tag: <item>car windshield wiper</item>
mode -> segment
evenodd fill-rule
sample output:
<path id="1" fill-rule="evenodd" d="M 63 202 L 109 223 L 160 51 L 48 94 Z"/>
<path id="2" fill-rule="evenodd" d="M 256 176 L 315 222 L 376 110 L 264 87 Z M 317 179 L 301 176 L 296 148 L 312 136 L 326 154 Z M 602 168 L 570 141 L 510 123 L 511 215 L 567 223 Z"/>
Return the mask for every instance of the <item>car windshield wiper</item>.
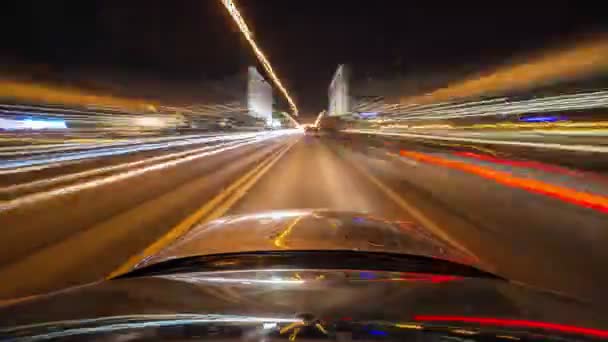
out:
<path id="1" fill-rule="evenodd" d="M 232 271 L 242 270 L 271 269 L 304 269 L 335 270 L 340 269 L 374 271 L 401 272 L 411 272 L 452 275 L 467 277 L 500 279 L 504 281 L 504 278 L 471 266 L 446 260 L 417 255 L 393 253 L 356 251 L 348 250 L 301 250 L 297 251 L 269 251 L 232 253 L 185 257 L 169 260 L 139 268 L 113 278 L 128 278 L 157 275 L 164 275 L 194 272 Z"/>

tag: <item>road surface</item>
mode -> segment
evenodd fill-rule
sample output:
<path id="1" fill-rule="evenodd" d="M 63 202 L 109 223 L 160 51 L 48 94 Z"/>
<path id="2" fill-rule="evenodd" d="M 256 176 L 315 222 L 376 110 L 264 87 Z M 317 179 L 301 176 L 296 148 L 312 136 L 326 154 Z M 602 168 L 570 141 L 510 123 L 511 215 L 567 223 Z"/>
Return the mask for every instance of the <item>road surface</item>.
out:
<path id="1" fill-rule="evenodd" d="M 332 137 L 311 137 L 294 134 L 264 133 L 231 140 L 223 140 L 117 155 L 97 156 L 84 160 L 21 166 L 21 173 L 7 167 L 3 171 L 0 208 L 0 279 L 0 298 L 6 299 L 35 294 L 98 280 L 130 266 L 147 253 L 153 252 L 195 224 L 226 215 L 295 208 L 322 208 L 366 212 L 382 218 L 417 222 L 475 258 L 489 270 L 514 280 L 602 303 L 608 276 L 604 271 L 608 253 L 605 246 L 608 242 L 608 181 L 601 172 L 581 171 L 555 163 L 519 159 L 512 152 L 467 144 L 430 144 L 414 139 L 383 139 L 354 134 Z M 559 153 L 558 161 L 568 157 Z"/>

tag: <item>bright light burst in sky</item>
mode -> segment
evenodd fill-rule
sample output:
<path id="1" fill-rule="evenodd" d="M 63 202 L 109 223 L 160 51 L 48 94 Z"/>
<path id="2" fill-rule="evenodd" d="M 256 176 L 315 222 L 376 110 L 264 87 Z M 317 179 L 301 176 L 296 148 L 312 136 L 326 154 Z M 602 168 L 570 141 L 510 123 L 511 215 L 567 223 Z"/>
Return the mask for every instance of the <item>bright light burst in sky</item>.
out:
<path id="1" fill-rule="evenodd" d="M 241 31 L 253 49 L 257 57 L 271 78 L 276 87 L 280 90 L 287 100 L 294 115 L 298 116 L 298 111 L 297 107 L 285 88 L 280 81 L 278 77 L 275 73 L 271 65 L 253 38 L 252 34 L 233 1 L 234 0 L 222 0 L 222 2 L 233 18 Z"/>

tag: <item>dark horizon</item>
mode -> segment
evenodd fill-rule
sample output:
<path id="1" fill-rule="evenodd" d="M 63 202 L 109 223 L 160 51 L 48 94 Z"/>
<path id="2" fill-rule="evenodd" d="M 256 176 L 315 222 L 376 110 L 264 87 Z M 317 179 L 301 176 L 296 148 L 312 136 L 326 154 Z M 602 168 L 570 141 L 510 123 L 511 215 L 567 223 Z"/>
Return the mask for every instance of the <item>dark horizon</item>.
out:
<path id="1" fill-rule="evenodd" d="M 399 74 L 406 78 L 421 79 L 443 75 L 447 81 L 468 73 L 481 71 L 549 47 L 562 46 L 603 30 L 602 12 L 589 7 L 571 5 L 567 2 L 552 2 L 550 8 L 539 4 L 525 6 L 483 5 L 472 8 L 453 4 L 405 4 L 395 1 L 353 6 L 344 1 L 334 1 L 328 4 L 320 1 L 295 2 L 269 0 L 262 2 L 237 2 L 262 48 L 266 53 L 282 81 L 295 99 L 304 117 L 311 116 L 326 107 L 327 87 L 337 64 L 350 63 L 360 77 Z M 195 84 L 202 80 L 234 74 L 248 65 L 257 65 L 257 61 L 220 2 L 192 0 L 176 2 L 135 0 L 125 3 L 114 1 L 84 3 L 73 1 L 48 3 L 31 0 L 23 0 L 3 5 L 3 32 L 13 32 L 1 47 L 0 56 L 10 70 L 12 62 L 43 75 L 82 75 L 83 80 L 101 74 L 110 78 L 139 80 L 152 79 L 167 85 L 167 96 L 171 95 L 171 84 Z"/>

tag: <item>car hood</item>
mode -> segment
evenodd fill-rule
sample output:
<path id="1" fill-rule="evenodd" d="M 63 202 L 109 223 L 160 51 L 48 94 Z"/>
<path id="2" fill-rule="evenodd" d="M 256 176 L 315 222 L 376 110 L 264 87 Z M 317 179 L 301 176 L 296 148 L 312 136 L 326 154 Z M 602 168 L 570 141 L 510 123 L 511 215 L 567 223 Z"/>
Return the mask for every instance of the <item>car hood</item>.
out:
<path id="1" fill-rule="evenodd" d="M 400 332 L 410 330 L 421 333 L 442 331 L 441 336 L 456 335 L 457 340 L 476 340 L 475 335 L 512 336 L 515 341 L 534 335 L 536 340 L 548 340 L 547 336 L 578 335 L 589 337 L 608 337 L 608 321 L 604 315 L 594 311 L 585 303 L 497 279 L 440 276 L 399 272 L 342 270 L 294 269 L 290 270 L 250 270 L 219 272 L 196 272 L 114 279 L 0 306 L 0 339 L 70 337 L 77 341 L 95 336 L 113 340 L 130 336 L 138 340 L 168 338 L 167 334 L 175 338 L 191 335 L 213 339 L 269 341 L 264 335 L 253 335 L 271 326 L 275 339 L 286 340 L 294 331 L 282 335 L 294 323 L 319 322 L 329 334 L 316 332 L 316 339 L 333 339 L 339 333 L 352 334 L 353 339 L 371 340 L 369 334 L 380 334 L 384 339 L 407 340 Z"/>
<path id="2" fill-rule="evenodd" d="M 163 274 L 126 276 L 0 305 L 0 338 L 29 337 L 47 338 L 69 336 L 79 338 L 102 334 L 112 341 L 132 333 L 143 338 L 163 338 L 164 334 L 191 335 L 242 340 L 270 327 L 275 338 L 284 340 L 294 335 L 291 324 L 306 324 L 301 329 L 303 336 L 306 329 L 319 340 L 345 333 L 353 336 L 376 334 L 386 340 L 398 331 L 411 330 L 415 333 L 443 329 L 448 334 L 461 334 L 460 339 L 486 333 L 517 338 L 533 335 L 542 340 L 546 336 L 577 335 L 608 338 L 608 318 L 584 302 L 491 277 L 468 277 L 460 275 L 418 273 L 357 268 L 310 268 L 287 265 L 292 267 L 204 271 L 191 269 Z M 471 257 L 413 224 L 406 222 L 388 222 L 368 215 L 320 210 L 301 210 L 230 217 L 195 228 L 161 252 L 142 263 L 138 270 L 145 270 L 144 266 L 187 256 L 213 254 L 217 256 L 216 265 L 222 264 L 221 253 L 255 251 L 336 250 L 334 264 L 339 263 L 342 254 L 362 251 L 416 254 L 470 263 Z M 270 340 L 261 335 L 248 340 Z M 314 322 L 322 324 L 324 332 Z M 228 257 L 223 263 L 231 263 Z"/>
<path id="3" fill-rule="evenodd" d="M 265 212 L 248 215 L 231 216 L 196 227 L 157 254 L 150 256 L 137 265 L 138 268 L 172 259 L 192 256 L 239 252 L 262 251 L 319 250 L 345 250 L 413 254 L 452 261 L 484 269 L 476 258 L 434 235 L 431 231 L 408 221 L 390 221 L 362 213 L 324 210 L 290 210 Z"/>

